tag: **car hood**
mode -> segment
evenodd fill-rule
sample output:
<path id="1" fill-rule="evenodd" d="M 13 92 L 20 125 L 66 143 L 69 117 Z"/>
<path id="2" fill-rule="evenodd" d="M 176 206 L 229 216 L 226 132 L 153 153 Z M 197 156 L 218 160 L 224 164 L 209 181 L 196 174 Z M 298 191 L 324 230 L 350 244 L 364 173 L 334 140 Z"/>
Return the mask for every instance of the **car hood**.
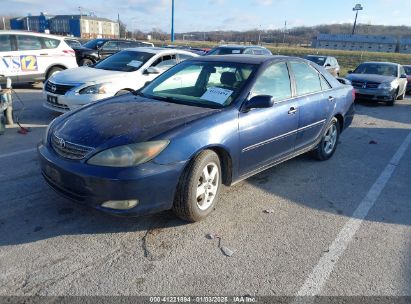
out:
<path id="1" fill-rule="evenodd" d="M 63 118 L 53 127 L 53 131 L 56 136 L 66 141 L 85 146 L 95 148 L 103 148 L 147 141 L 164 133 L 203 117 L 210 115 L 221 110 L 176 104 L 144 98 L 130 94 L 111 98 L 82 108 Z"/>
<path id="2" fill-rule="evenodd" d="M 375 82 L 379 83 L 386 82 L 391 82 L 397 78 L 393 76 L 389 76 L 370 74 L 348 74 L 346 78 L 351 81 Z"/>
<path id="3" fill-rule="evenodd" d="M 67 84 L 74 83 L 100 83 L 105 81 L 110 82 L 113 78 L 122 77 L 126 77 L 131 74 L 127 72 L 115 71 L 109 71 L 100 69 L 96 69 L 91 67 L 84 66 L 79 68 L 68 69 L 61 72 L 53 75 L 50 81 L 57 83 Z"/>

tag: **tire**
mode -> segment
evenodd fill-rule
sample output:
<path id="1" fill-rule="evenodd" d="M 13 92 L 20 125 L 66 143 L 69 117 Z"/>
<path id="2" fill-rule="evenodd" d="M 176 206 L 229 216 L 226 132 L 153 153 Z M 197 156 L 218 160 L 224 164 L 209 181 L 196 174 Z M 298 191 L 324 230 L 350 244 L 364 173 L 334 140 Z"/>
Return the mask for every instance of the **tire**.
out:
<path id="1" fill-rule="evenodd" d="M 398 92 L 394 94 L 390 100 L 386 102 L 386 105 L 389 106 L 394 106 L 395 100 L 396 102 Z"/>
<path id="2" fill-rule="evenodd" d="M 405 91 L 399 96 L 398 96 L 397 100 L 404 100 L 406 93 L 406 91 Z"/>
<path id="3" fill-rule="evenodd" d="M 338 121 L 334 116 L 328 125 L 326 129 L 318 146 L 311 153 L 312 156 L 318 160 L 323 161 L 327 160 L 331 158 L 335 152 L 338 144 L 340 133 L 340 126 Z"/>
<path id="4" fill-rule="evenodd" d="M 81 59 L 79 65 L 82 66 L 88 66 L 94 64 L 94 62 L 90 59 L 86 58 L 82 58 L 84 59 Z"/>
<path id="5" fill-rule="evenodd" d="M 130 91 L 126 90 L 122 90 L 118 91 L 115 95 L 116 96 L 118 96 L 130 93 Z"/>
<path id="6" fill-rule="evenodd" d="M 59 67 L 55 67 L 51 68 L 48 72 L 46 76 L 46 80 L 48 79 L 55 74 L 64 70 L 63 68 Z"/>
<path id="7" fill-rule="evenodd" d="M 190 222 L 194 222 L 202 220 L 208 216 L 213 210 L 217 202 L 222 183 L 221 167 L 219 158 L 217 154 L 210 150 L 204 150 L 193 160 L 192 160 L 183 173 L 178 184 L 176 194 L 173 205 L 173 210 L 176 215 L 182 219 Z M 208 175 L 209 179 L 205 180 Z M 205 172 L 209 173 L 206 176 Z"/>

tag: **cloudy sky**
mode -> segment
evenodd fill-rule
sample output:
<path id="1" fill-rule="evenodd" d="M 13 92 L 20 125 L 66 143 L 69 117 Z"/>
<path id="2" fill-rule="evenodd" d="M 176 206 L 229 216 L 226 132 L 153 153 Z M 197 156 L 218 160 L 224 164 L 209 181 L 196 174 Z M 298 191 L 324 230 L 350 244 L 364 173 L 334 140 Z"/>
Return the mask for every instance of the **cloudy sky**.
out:
<path id="1" fill-rule="evenodd" d="M 307 26 L 320 24 L 353 22 L 354 16 L 352 9 L 356 3 L 361 3 L 364 7 L 364 11 L 360 12 L 359 21 L 363 23 L 394 25 L 411 25 L 411 19 L 409 15 L 411 11 L 411 0 L 271 0 L 175 0 L 176 11 L 175 22 L 176 32 L 215 30 L 240 30 L 260 28 L 265 29 L 276 29 L 284 27 L 285 19 L 289 27 L 300 26 Z M 114 1 L 90 0 L 59 0 L 55 1 L 43 0 L 2 0 L 1 14 L 21 16 L 30 13 L 34 15 L 44 12 L 51 14 L 78 14 L 80 5 L 85 13 L 94 12 L 97 16 L 116 19 L 118 12 L 122 21 L 126 23 L 129 30 L 139 29 L 147 32 L 153 28 L 160 28 L 169 33 L 171 21 L 171 0 L 118 0 Z"/>

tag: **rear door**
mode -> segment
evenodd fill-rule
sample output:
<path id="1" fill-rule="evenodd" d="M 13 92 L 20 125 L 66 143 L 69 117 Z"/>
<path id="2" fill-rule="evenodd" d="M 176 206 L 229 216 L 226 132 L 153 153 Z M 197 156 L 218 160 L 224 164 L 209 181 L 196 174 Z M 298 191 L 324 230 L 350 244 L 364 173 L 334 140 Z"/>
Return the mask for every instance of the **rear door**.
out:
<path id="1" fill-rule="evenodd" d="M 20 64 L 19 81 L 23 82 L 27 81 L 31 81 L 42 80 L 46 71 L 49 62 L 49 58 L 43 54 L 43 50 L 41 38 L 36 36 L 28 35 L 24 35 L 17 34 L 16 39 L 17 47 Z"/>
<path id="2" fill-rule="evenodd" d="M 330 85 L 319 72 L 310 65 L 305 62 L 299 61 L 291 61 L 290 64 L 291 69 L 295 82 L 296 88 L 296 99 L 299 115 L 299 122 L 295 148 L 298 150 L 310 145 L 314 143 L 321 133 L 335 104 L 335 99 L 333 95 L 333 91 Z"/>
<path id="3" fill-rule="evenodd" d="M 286 62 L 271 64 L 258 76 L 251 92 L 249 98 L 259 95 L 268 95 L 272 96 L 275 102 L 274 106 L 270 108 L 260 109 L 253 109 L 247 112 L 240 112 L 239 117 L 240 151 L 240 157 L 239 174 L 243 176 L 264 166 L 293 152 L 295 144 L 299 118 L 296 101 L 292 97 L 292 92 L 291 81 L 288 68 Z"/>

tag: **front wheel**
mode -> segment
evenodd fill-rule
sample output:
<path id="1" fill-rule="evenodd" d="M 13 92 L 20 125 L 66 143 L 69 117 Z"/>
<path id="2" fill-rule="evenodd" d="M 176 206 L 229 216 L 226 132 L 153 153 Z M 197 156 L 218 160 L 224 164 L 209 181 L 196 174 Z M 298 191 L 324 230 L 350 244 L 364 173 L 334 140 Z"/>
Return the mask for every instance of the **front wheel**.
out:
<path id="1" fill-rule="evenodd" d="M 91 59 L 85 58 L 81 60 L 79 65 L 82 66 L 89 66 L 94 64 L 94 63 Z"/>
<path id="2" fill-rule="evenodd" d="M 221 186 L 221 167 L 219 158 L 217 154 L 210 150 L 205 150 L 200 153 L 188 166 L 183 173 L 178 186 L 176 195 L 173 206 L 173 210 L 176 215 L 185 220 L 192 222 L 200 221 L 209 215 L 213 210 L 217 202 L 219 193 Z"/>
<path id="3" fill-rule="evenodd" d="M 398 95 L 398 100 L 404 100 L 406 93 L 406 91 L 404 91 L 399 97 Z"/>
<path id="4" fill-rule="evenodd" d="M 334 117 L 329 124 L 319 144 L 316 149 L 312 151 L 312 155 L 317 159 L 323 161 L 327 160 L 331 158 L 335 152 L 337 147 L 340 133 L 340 128 L 338 120 Z"/>

